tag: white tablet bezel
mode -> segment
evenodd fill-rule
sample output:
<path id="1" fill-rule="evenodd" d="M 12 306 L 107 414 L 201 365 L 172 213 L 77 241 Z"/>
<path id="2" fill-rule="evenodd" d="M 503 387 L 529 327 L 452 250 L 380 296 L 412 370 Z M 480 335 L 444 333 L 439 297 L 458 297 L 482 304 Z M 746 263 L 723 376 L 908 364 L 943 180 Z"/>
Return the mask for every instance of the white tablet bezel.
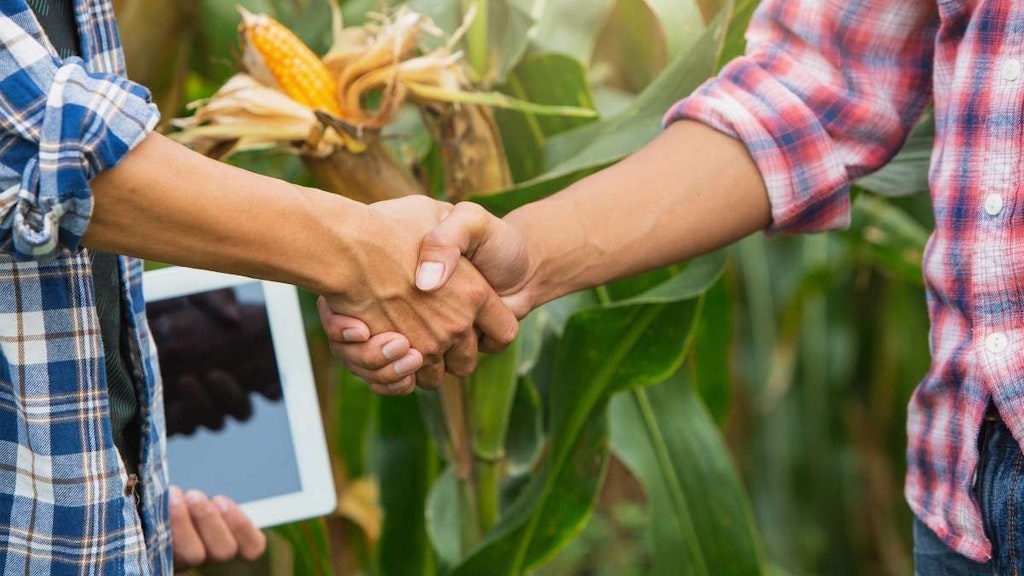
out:
<path id="1" fill-rule="evenodd" d="M 280 376 L 302 488 L 299 492 L 239 504 L 242 509 L 258 527 L 267 527 L 331 513 L 337 505 L 332 474 L 297 292 L 294 286 L 239 276 L 182 267 L 173 267 L 145 272 L 143 283 L 144 298 L 148 302 L 258 282 L 262 284 L 275 354 Z"/>

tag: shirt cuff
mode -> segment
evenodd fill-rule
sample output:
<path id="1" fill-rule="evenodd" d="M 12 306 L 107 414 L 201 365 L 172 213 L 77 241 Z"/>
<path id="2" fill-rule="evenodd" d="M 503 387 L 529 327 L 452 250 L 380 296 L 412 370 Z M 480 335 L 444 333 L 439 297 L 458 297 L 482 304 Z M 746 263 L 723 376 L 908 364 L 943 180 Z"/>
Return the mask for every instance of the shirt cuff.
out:
<path id="1" fill-rule="evenodd" d="M 839 159 L 831 139 L 819 120 L 799 97 L 747 56 L 726 65 L 719 76 L 706 82 L 691 96 L 677 103 L 665 116 L 664 126 L 683 119 L 698 121 L 743 142 L 758 166 L 767 188 L 773 220 L 768 233 L 796 233 L 819 232 L 848 227 L 850 219 L 849 181 L 847 171 Z"/>
<path id="2" fill-rule="evenodd" d="M 147 89 L 118 75 L 87 72 L 81 60 L 74 58 L 57 68 L 47 94 L 36 155 L 28 159 L 23 173 L 12 223 L 12 233 L 15 257 L 22 260 L 38 260 L 54 257 L 59 248 L 76 251 L 92 215 L 93 201 L 89 181 L 103 171 L 113 167 L 154 129 L 159 120 L 159 113 Z"/>

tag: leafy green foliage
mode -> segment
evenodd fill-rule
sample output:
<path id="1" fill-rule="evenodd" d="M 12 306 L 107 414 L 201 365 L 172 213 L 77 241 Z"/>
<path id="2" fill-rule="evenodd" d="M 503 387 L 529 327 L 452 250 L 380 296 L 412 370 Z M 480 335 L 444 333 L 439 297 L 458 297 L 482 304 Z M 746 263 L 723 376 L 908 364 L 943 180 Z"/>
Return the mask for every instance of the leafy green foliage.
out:
<path id="1" fill-rule="evenodd" d="M 434 553 L 427 538 L 425 513 L 429 488 L 437 473 L 436 455 L 420 416 L 419 407 L 414 397 L 382 398 L 379 406 L 375 470 L 379 479 L 382 506 L 385 518 L 377 556 L 379 573 L 390 575 L 427 576 L 434 573 L 435 566 Z"/>
<path id="2" fill-rule="evenodd" d="M 729 275 L 725 275 L 719 282 L 706 293 L 704 310 L 694 342 L 694 349 L 688 361 L 687 370 L 693 384 L 714 419 L 720 427 L 724 425 L 731 406 L 733 385 L 732 376 L 732 365 L 734 313 L 732 287 Z"/>
<path id="3" fill-rule="evenodd" d="M 521 205 L 548 196 L 591 172 L 621 159 L 653 139 L 660 131 L 662 116 L 678 99 L 691 92 L 713 73 L 727 22 L 727 11 L 723 10 L 690 52 L 675 59 L 660 77 L 653 82 L 628 109 L 613 118 L 590 124 L 563 134 L 548 141 L 544 150 L 546 171 L 542 175 L 497 195 L 473 198 L 496 214 L 504 214 Z"/>
<path id="4" fill-rule="evenodd" d="M 561 337 L 555 340 L 551 379 L 555 384 L 549 392 L 549 442 L 546 459 L 497 526 L 452 574 L 494 573 L 518 574 L 541 562 L 576 534 L 589 515 L 608 456 L 607 423 L 604 409 L 612 392 L 661 382 L 678 368 L 685 354 L 701 304 L 700 295 L 714 283 L 725 260 L 718 254 L 699 260 L 665 282 L 636 297 L 578 311 L 570 317 Z"/>
<path id="5" fill-rule="evenodd" d="M 633 390 L 616 396 L 611 403 L 612 448 L 642 481 L 648 493 L 654 549 L 654 573 L 661 575 L 760 574 L 763 570 L 756 531 L 744 490 L 712 418 L 685 380 L 678 376 L 651 388 Z"/>
<path id="6" fill-rule="evenodd" d="M 569 105 L 592 109 L 594 106 L 585 69 L 579 62 L 563 55 L 547 53 L 532 55 L 523 60 L 507 78 L 501 91 L 517 99 L 544 104 Z M 518 182 L 535 177 L 544 169 L 543 147 L 550 138 L 565 131 L 590 123 L 593 119 L 550 116 L 540 116 L 510 111 L 498 110 L 496 116 L 514 180 Z"/>

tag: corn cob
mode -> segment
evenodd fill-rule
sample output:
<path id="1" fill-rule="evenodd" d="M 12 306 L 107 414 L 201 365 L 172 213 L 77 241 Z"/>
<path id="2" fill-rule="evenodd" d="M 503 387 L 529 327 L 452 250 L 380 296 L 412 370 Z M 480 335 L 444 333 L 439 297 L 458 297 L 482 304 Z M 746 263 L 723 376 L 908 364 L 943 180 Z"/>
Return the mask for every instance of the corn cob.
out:
<path id="1" fill-rule="evenodd" d="M 264 14 L 253 14 L 239 7 L 242 17 L 240 32 L 243 42 L 243 60 L 246 67 L 256 79 L 274 84 L 288 96 L 309 108 L 323 110 L 337 116 L 341 114 L 336 99 L 336 83 L 324 63 L 291 31 L 274 19 Z"/>

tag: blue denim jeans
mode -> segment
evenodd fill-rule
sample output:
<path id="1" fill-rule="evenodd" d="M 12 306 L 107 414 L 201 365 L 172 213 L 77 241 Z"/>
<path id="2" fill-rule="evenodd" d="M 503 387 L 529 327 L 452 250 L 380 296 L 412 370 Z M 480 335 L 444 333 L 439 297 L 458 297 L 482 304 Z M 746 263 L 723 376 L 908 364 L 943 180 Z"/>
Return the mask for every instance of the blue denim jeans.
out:
<path id="1" fill-rule="evenodd" d="M 1024 480 L 1024 457 L 1019 446 L 1003 423 L 985 421 L 979 441 L 980 459 L 975 491 L 982 513 L 986 535 L 993 544 L 993 559 L 984 563 L 975 562 L 957 553 L 944 544 L 929 528 L 915 518 L 914 527 L 914 548 L 916 576 L 961 576 L 1024 575 Z"/>

